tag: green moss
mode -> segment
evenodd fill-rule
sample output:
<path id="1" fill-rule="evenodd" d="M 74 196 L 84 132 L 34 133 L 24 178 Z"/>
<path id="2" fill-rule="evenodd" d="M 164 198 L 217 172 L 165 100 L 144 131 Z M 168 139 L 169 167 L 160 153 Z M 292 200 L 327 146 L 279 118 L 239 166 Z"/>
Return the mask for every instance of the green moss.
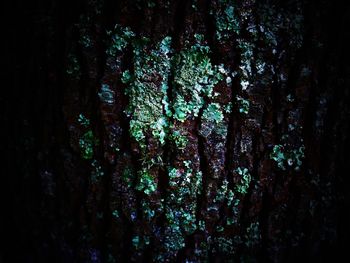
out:
<path id="1" fill-rule="evenodd" d="M 85 159 L 92 159 L 94 152 L 94 147 L 98 145 L 99 144 L 99 140 L 94 136 L 93 132 L 90 127 L 90 120 L 87 118 L 82 114 L 81 113 L 78 117 L 78 122 L 83 128 L 85 130 L 82 135 L 79 139 L 79 146 L 81 153 L 82 157 Z"/>
<path id="2" fill-rule="evenodd" d="M 91 159 L 93 156 L 93 150 L 92 143 L 90 143 L 92 136 L 90 132 L 89 132 L 85 134 L 84 134 L 83 138 L 79 140 L 79 144 L 82 152 L 82 157 L 85 159 Z"/>
<path id="3" fill-rule="evenodd" d="M 89 131 L 85 132 L 79 140 L 79 144 L 82 156 L 85 159 L 92 159 L 94 151 L 94 148 L 97 144 L 98 146 L 98 141 L 94 136 L 92 130 L 87 130 Z"/>
<path id="4" fill-rule="evenodd" d="M 169 115 L 167 95 L 167 85 L 170 68 L 170 60 L 168 56 L 170 49 L 171 37 L 165 37 L 154 49 L 150 49 L 148 45 L 144 45 L 147 41 L 133 43 L 134 51 L 134 72 L 124 71 L 122 78 L 122 82 L 128 84 L 126 92 L 129 97 L 130 103 L 128 109 L 128 113 L 131 117 L 130 126 L 131 135 L 139 142 L 141 148 L 145 148 L 145 140 L 146 136 L 153 136 L 158 139 L 162 146 L 165 142 L 165 138 L 168 131 L 168 125 L 167 114 Z"/>
<path id="5" fill-rule="evenodd" d="M 209 56 L 209 47 L 204 44 L 203 35 L 195 35 L 196 43 L 189 48 L 184 49 L 174 56 L 171 56 L 172 52 L 171 47 L 171 37 L 166 37 L 159 43 L 152 48 L 147 39 L 133 40 L 132 43 L 134 49 L 133 72 L 129 70 L 124 71 L 121 78 L 122 82 L 127 85 L 126 93 L 129 97 L 130 103 L 127 110 L 127 115 L 131 118 L 130 123 L 130 134 L 139 144 L 143 150 L 146 146 L 146 139 L 150 136 L 157 138 L 161 145 L 165 144 L 167 138 L 173 140 L 180 149 L 184 148 L 187 142 L 180 132 L 170 127 L 169 118 L 172 117 L 176 120 L 183 122 L 189 118 L 197 117 L 201 109 L 204 105 L 205 98 L 213 98 L 213 88 L 218 82 L 223 79 L 224 71 L 222 67 L 212 65 Z M 204 117 L 219 123 L 224 118 L 219 104 L 213 103 L 207 106 Z M 167 94 L 170 69 L 172 62 L 174 67 L 174 100 L 170 103 Z"/>
<path id="6" fill-rule="evenodd" d="M 128 166 L 126 166 L 123 171 L 122 175 L 122 179 L 124 183 L 126 183 L 130 188 L 132 185 L 132 183 L 135 177 L 135 174 L 133 170 Z"/>
<path id="7" fill-rule="evenodd" d="M 219 81 L 223 79 L 223 74 L 219 72 L 219 67 L 212 65 L 209 56 L 210 51 L 208 46 L 203 43 L 203 35 L 195 35 L 196 44 L 187 49 L 183 50 L 174 57 L 175 69 L 174 75 L 175 73 L 174 81 L 176 89 L 175 88 L 174 111 L 174 118 L 182 122 L 183 122 L 190 116 L 197 117 L 200 110 L 204 105 L 204 97 L 213 98 L 213 88 Z"/>

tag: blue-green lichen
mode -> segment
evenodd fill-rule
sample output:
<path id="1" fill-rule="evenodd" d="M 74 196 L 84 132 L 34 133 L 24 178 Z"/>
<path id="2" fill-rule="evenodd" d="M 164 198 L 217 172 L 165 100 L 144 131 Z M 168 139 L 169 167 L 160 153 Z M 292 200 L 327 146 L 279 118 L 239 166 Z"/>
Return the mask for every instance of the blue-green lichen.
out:
<path id="1" fill-rule="evenodd" d="M 89 127 L 90 123 L 90 120 L 86 118 L 83 114 L 80 114 L 78 117 L 78 121 L 81 125 L 85 127 Z"/>
<path id="2" fill-rule="evenodd" d="M 120 218 L 120 215 L 118 210 L 113 210 L 112 213 L 113 218 L 118 219 Z"/>
<path id="3" fill-rule="evenodd" d="M 235 187 L 235 191 L 241 194 L 245 194 L 249 191 L 248 190 L 251 180 L 251 176 L 247 168 L 243 168 L 239 167 L 235 170 L 240 177 L 239 181 L 236 185 Z"/>
<path id="4" fill-rule="evenodd" d="M 238 105 L 239 112 L 244 114 L 248 114 L 249 112 L 249 108 L 250 104 L 249 101 L 239 96 L 236 97 L 236 98 Z"/>
<path id="5" fill-rule="evenodd" d="M 305 147 L 303 146 L 298 147 L 300 148 L 294 149 L 290 149 L 285 145 L 284 145 L 279 144 L 274 146 L 272 151 L 270 155 L 270 158 L 275 161 L 278 167 L 283 170 L 287 170 L 287 167 L 294 168 L 295 171 L 299 171 L 302 164 L 302 159 L 305 157 L 304 153 Z"/>
<path id="6" fill-rule="evenodd" d="M 205 109 L 203 112 L 203 119 L 210 122 L 220 123 L 224 118 L 221 108 L 220 104 L 216 103 L 210 103 Z"/>
<path id="7" fill-rule="evenodd" d="M 215 19 L 216 29 L 216 37 L 218 41 L 224 41 L 229 39 L 233 32 L 234 33 L 239 34 L 239 22 L 235 14 L 234 9 L 235 9 L 233 4 L 232 1 L 224 0 L 220 0 L 215 4 L 217 5 L 212 11 L 211 9 L 211 14 L 214 15 Z"/>
<path id="8" fill-rule="evenodd" d="M 129 27 L 121 27 L 123 26 L 117 24 L 112 31 L 107 31 L 107 36 L 108 34 L 111 38 L 111 42 L 108 49 L 107 49 L 106 53 L 111 56 L 116 56 L 118 52 L 120 52 L 124 50 L 130 42 L 135 36 L 135 35 L 131 30 Z"/>

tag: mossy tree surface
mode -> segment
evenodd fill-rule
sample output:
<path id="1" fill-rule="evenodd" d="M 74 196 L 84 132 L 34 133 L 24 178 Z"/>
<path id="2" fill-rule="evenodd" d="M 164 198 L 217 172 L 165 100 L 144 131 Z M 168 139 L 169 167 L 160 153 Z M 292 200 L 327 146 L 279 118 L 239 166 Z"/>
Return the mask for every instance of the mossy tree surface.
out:
<path id="1" fill-rule="evenodd" d="M 61 29 L 51 20 L 47 33 L 48 52 L 47 65 L 48 84 L 55 92 L 47 97 L 53 101 L 46 114 L 59 124 L 45 132 L 38 150 L 37 171 L 29 170 L 40 174 L 42 196 L 38 197 L 40 210 L 33 217 L 46 223 L 37 240 L 41 247 L 50 246 L 50 254 L 59 255 L 59 262 L 292 262 L 303 258 L 320 258 L 329 255 L 322 248 L 333 250 L 344 226 L 337 222 L 337 207 L 346 193 L 340 184 L 343 179 L 338 170 L 347 162 L 344 154 L 348 131 L 349 67 L 338 71 L 341 59 L 336 50 L 344 47 L 340 40 L 333 45 L 327 42 L 333 33 L 330 29 L 322 31 L 320 24 L 328 15 L 323 8 L 332 7 L 344 18 L 344 13 L 324 1 L 314 10 L 307 1 L 231 0 L 200 1 L 87 1 L 83 8 L 75 10 Z M 50 51 L 58 37 L 67 39 L 58 51 Z M 38 261 L 51 259 L 37 249 L 32 255 Z M 27 137 L 23 143 L 34 149 Z M 53 19 L 64 16 L 61 9 Z M 47 119 L 42 126 L 50 126 Z M 50 245 L 44 240 L 50 236 Z M 54 61 L 60 62 L 56 69 Z"/>

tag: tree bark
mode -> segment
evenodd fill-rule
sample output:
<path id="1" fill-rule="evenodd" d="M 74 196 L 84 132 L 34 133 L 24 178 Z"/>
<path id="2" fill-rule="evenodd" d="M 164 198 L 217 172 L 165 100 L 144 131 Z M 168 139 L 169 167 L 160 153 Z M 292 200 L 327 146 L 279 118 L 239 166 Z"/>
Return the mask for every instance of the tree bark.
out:
<path id="1" fill-rule="evenodd" d="M 4 212 L 1 217 L 2 235 L 7 246 L 3 248 L 1 262 L 293 262 L 300 260 L 329 261 L 344 255 L 348 238 L 349 180 L 345 173 L 349 160 L 349 75 L 349 6 L 338 2 L 297 0 L 279 1 L 266 0 L 164 1 L 81 1 L 75 4 L 52 0 L 37 1 L 36 5 L 14 2 L 8 11 L 15 23 L 5 25 L 8 51 L 3 58 L 9 69 L 2 73 L 9 84 L 3 98 L 1 119 L 6 125 L 4 136 Z"/>

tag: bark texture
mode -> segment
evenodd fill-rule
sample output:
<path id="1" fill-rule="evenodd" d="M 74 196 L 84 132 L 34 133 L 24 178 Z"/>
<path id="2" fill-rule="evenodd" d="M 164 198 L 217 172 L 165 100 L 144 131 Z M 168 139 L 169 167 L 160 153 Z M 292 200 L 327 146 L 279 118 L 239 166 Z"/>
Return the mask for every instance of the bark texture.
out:
<path id="1" fill-rule="evenodd" d="M 343 255 L 349 232 L 347 211 L 349 207 L 347 167 L 349 160 L 349 87 L 350 83 L 349 50 L 349 7 L 339 2 L 298 0 L 276 1 L 239 0 L 119 1 L 95 0 L 67 3 L 52 0 L 25 4 L 14 1 L 10 9 L 16 12 L 11 25 L 5 24 L 8 51 L 4 57 L 9 70 L 2 73 L 10 83 L 1 103 L 1 121 L 6 124 L 4 137 L 4 210 L 1 214 L 2 235 L 7 245 L 2 252 L 1 262 L 293 262 L 298 260 L 327 262 Z"/>

